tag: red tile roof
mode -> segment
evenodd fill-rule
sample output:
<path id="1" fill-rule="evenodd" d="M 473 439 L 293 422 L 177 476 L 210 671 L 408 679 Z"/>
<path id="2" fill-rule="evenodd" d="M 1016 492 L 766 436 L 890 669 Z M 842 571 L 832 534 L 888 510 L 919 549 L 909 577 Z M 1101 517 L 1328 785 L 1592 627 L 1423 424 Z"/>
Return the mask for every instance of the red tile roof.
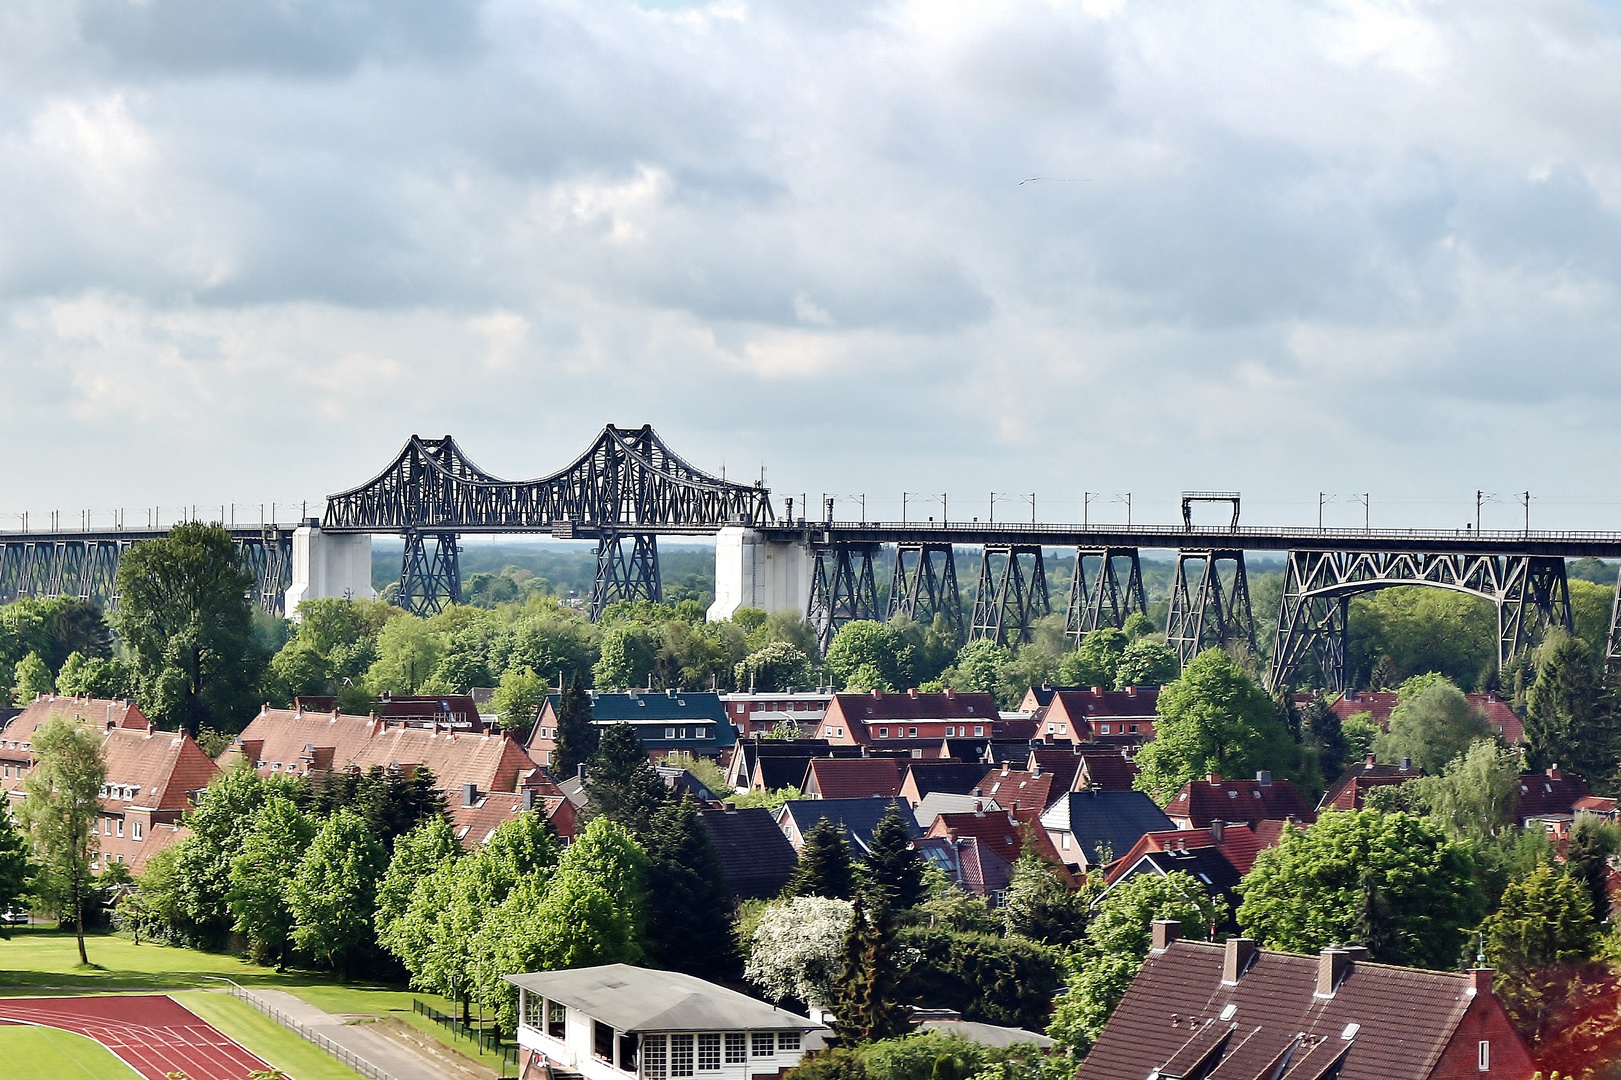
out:
<path id="1" fill-rule="evenodd" d="M 1213 775 L 1185 785 L 1166 807 L 1165 813 L 1180 824 L 1186 823 L 1196 828 L 1207 827 L 1212 821 L 1239 822 L 1258 822 L 1262 820 L 1293 818 L 1300 821 L 1315 822 L 1316 816 L 1289 780 L 1223 780 Z"/>
<path id="2" fill-rule="evenodd" d="M 982 813 L 940 813 L 925 835 L 929 837 L 946 837 L 956 840 L 966 837 L 975 837 L 983 847 L 1011 863 L 1018 859 L 1027 836 L 1034 851 L 1057 868 L 1064 865 L 1039 819 L 1040 810 L 987 810 Z"/>
<path id="3" fill-rule="evenodd" d="M 113 795 L 103 803 L 137 807 L 178 814 L 191 806 L 190 793 L 203 790 L 220 772 L 216 765 L 189 735 L 150 730 L 142 731 L 119 728 L 106 733 L 102 748 L 107 763 L 106 782 Z M 120 798 L 124 793 L 133 797 Z"/>
<path id="4" fill-rule="evenodd" d="M 889 757 L 868 758 L 819 758 L 810 760 L 800 787 L 804 795 L 830 799 L 879 796 L 887 798 L 898 795 L 902 777 L 899 760 Z"/>
<path id="5" fill-rule="evenodd" d="M 1247 823 L 1220 826 L 1221 840 L 1216 840 L 1213 827 L 1157 831 L 1146 834 L 1121 858 L 1111 864 L 1105 880 L 1111 884 L 1145 853 L 1210 847 L 1220 851 L 1240 875 L 1247 874 L 1261 851 L 1276 844 L 1276 836 L 1271 843 L 1264 842 Z"/>
<path id="6" fill-rule="evenodd" d="M 1328 1074 L 1340 1080 L 1421 1080 L 1480 1075 L 1475 1069 L 1478 1041 L 1490 1042 L 1490 1076 L 1504 1080 L 1528 1080 L 1536 1067 L 1497 999 L 1476 975 L 1435 972 L 1374 964 L 1339 953 L 1332 958 L 1341 972 L 1328 993 L 1318 994 L 1321 957 L 1257 950 L 1242 964 L 1244 942 L 1231 941 L 1224 945 L 1178 941 L 1150 955 L 1077 1073 L 1076 1080 L 1135 1080 L 1154 1075 L 1197 1075 L 1219 1080 L 1316 1080 Z M 1230 949 L 1237 979 L 1226 980 Z"/>
<path id="7" fill-rule="evenodd" d="M 1044 771 L 1037 775 L 1025 770 L 1012 769 L 1003 766 L 987 771 L 977 785 L 981 795 L 995 799 L 1000 806 L 1009 809 L 1032 809 L 1039 812 L 1045 809 L 1055 797 L 1066 792 L 1068 788 L 1060 787 L 1055 789 L 1053 773 Z"/>
<path id="8" fill-rule="evenodd" d="M 1521 774 L 1516 815 L 1522 821 L 1527 818 L 1553 814 L 1573 814 L 1576 801 L 1590 794 L 1587 781 L 1581 777 L 1564 774 L 1556 764 L 1544 773 Z"/>
<path id="9" fill-rule="evenodd" d="M 1342 720 L 1367 712 L 1372 722 L 1382 727 L 1388 727 L 1390 715 L 1398 703 L 1398 695 L 1393 692 L 1349 691 L 1330 704 L 1330 709 Z M 1471 693 L 1465 695 L 1470 706 L 1484 713 L 1489 725 L 1510 744 L 1519 744 L 1525 741 L 1523 721 L 1513 710 L 1511 706 L 1495 694 Z"/>
<path id="10" fill-rule="evenodd" d="M 470 850 L 488 841 L 494 830 L 504 822 L 524 812 L 524 797 L 520 794 L 495 792 L 482 795 L 471 807 L 460 800 L 451 800 L 449 811 L 456 837 L 465 849 Z M 562 796 L 537 796 L 533 809 L 543 814 L 559 837 L 568 838 L 574 836 L 575 812 L 571 803 Z"/>
<path id="11" fill-rule="evenodd" d="M 1319 809 L 1355 810 L 1362 808 L 1367 792 L 1380 786 L 1397 786 L 1424 775 L 1423 769 L 1409 765 L 1376 763 L 1370 753 L 1363 763 L 1349 767 L 1319 801 Z"/>

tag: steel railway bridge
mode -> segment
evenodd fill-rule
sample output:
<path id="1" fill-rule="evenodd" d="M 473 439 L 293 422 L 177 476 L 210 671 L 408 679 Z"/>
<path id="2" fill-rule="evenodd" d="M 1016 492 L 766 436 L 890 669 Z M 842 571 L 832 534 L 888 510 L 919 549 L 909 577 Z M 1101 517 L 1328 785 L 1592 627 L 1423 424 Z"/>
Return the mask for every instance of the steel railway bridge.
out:
<path id="1" fill-rule="evenodd" d="M 1034 620 L 1062 609 L 1068 634 L 1076 638 L 1099 627 L 1121 627 L 1132 614 L 1147 611 L 1139 552 L 1164 549 L 1177 553 L 1166 638 L 1184 664 L 1204 648 L 1256 641 L 1244 556 L 1249 552 L 1279 552 L 1285 557 L 1285 577 L 1267 681 L 1277 687 L 1308 675 L 1331 690 L 1346 687 L 1347 612 L 1351 597 L 1394 586 L 1430 586 L 1482 597 L 1496 607 L 1500 666 L 1520 655 L 1548 626 L 1572 626 L 1565 560 L 1585 556 L 1621 558 L 1621 532 L 1323 529 L 1240 526 L 1237 492 L 1185 492 L 1181 524 L 1128 526 L 959 522 L 884 522 L 778 519 L 764 484 L 740 484 L 705 473 L 676 456 L 651 427 L 609 427 L 567 468 L 535 480 L 507 481 L 479 469 L 453 440 L 411 437 L 394 460 L 368 483 L 329 497 L 321 520 L 309 519 L 298 533 L 398 535 L 404 539 L 399 602 L 420 615 L 461 600 L 458 536 L 472 534 L 536 534 L 596 542 L 597 570 L 589 608 L 594 618 L 615 600 L 661 600 L 657 544 L 659 536 L 717 536 L 717 591 L 731 595 L 729 611 L 748 604 L 797 610 L 816 627 L 824 648 L 840 625 L 857 618 L 942 620 L 959 639 L 1028 640 Z M 161 533 L 121 529 L 101 532 L 0 533 L 0 602 L 26 595 L 76 595 L 112 606 L 117 561 L 130 545 Z M 256 575 L 255 600 L 276 612 L 293 573 L 293 530 L 273 527 L 232 529 Z M 1055 600 L 1048 587 L 1044 560 L 1053 549 L 1075 552 L 1075 570 L 1067 596 Z M 1192 508 L 1204 502 L 1230 506 L 1230 522 L 1195 526 Z M 976 563 L 972 610 L 959 603 L 958 559 Z M 1612 616 L 1606 663 L 1621 667 L 1620 604 Z M 879 578 L 888 578 L 887 604 L 879 605 Z"/>

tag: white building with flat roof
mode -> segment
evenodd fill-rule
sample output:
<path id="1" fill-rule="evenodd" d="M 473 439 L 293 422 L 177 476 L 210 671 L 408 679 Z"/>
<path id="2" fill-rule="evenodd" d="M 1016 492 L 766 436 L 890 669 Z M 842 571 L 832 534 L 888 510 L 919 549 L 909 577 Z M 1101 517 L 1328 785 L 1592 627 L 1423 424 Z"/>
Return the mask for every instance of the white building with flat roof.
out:
<path id="1" fill-rule="evenodd" d="M 680 973 L 615 964 L 594 967 L 506 976 L 520 991 L 518 1034 L 521 1075 L 527 1077 L 544 1064 L 581 1074 L 587 1080 L 754 1080 L 778 1077 L 801 1062 L 807 1034 L 823 1030 L 823 1025 L 729 989 Z"/>

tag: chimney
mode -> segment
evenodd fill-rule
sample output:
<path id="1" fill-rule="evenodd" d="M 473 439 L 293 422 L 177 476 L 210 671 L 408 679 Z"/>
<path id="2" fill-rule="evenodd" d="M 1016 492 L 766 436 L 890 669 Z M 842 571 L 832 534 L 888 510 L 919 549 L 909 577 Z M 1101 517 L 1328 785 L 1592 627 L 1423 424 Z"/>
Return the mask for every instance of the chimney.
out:
<path id="1" fill-rule="evenodd" d="M 1319 957 L 1317 982 L 1315 997 L 1333 997 L 1346 972 L 1351 960 L 1351 955 L 1340 946 L 1331 946 L 1322 950 Z"/>
<path id="2" fill-rule="evenodd" d="M 536 791 L 532 788 L 527 788 L 523 790 L 522 805 L 523 811 L 530 811 L 534 809 L 536 805 Z"/>
<path id="3" fill-rule="evenodd" d="M 475 805 L 478 800 L 478 785 L 470 782 L 463 785 L 464 791 L 464 807 L 470 807 Z"/>
<path id="4" fill-rule="evenodd" d="M 1137 694 L 1137 686 L 1129 686 L 1125 689 L 1129 697 L 1134 698 Z"/>
<path id="5" fill-rule="evenodd" d="M 1100 696 L 1103 691 L 1100 686 L 1093 686 L 1089 688 L 1091 693 L 1096 696 Z"/>
<path id="6" fill-rule="evenodd" d="M 1213 786 L 1219 786 L 1221 782 L 1221 776 L 1216 773 L 1207 773 L 1207 779 L 1208 783 Z"/>
<path id="7" fill-rule="evenodd" d="M 1249 965 L 1256 952 L 1256 942 L 1252 939 L 1239 937 L 1228 939 L 1225 943 L 1222 983 L 1226 985 L 1236 985 L 1242 975 Z"/>
<path id="8" fill-rule="evenodd" d="M 1546 774 L 1550 779 L 1557 780 L 1561 779 L 1561 775 L 1558 763 L 1555 762 L 1546 770 Z"/>
<path id="9" fill-rule="evenodd" d="M 870 691 L 872 697 L 876 699 L 882 698 L 884 692 L 880 689 L 875 688 Z"/>
<path id="10" fill-rule="evenodd" d="M 919 690 L 914 687 L 908 689 L 907 693 L 910 698 L 916 699 L 919 695 Z"/>
<path id="11" fill-rule="evenodd" d="M 1411 757 L 1402 757 L 1400 760 L 1400 768 L 1404 771 L 1410 771 L 1412 768 L 1412 761 Z"/>
<path id="12" fill-rule="evenodd" d="M 1469 970 L 1467 974 L 1471 993 L 1477 996 L 1488 995 L 1492 994 L 1494 970 L 1490 968 L 1478 967 Z"/>
<path id="13" fill-rule="evenodd" d="M 978 786 L 976 786 L 972 789 L 971 793 L 973 797 L 978 798 L 982 795 L 982 789 Z"/>
<path id="14" fill-rule="evenodd" d="M 673 688 L 669 688 L 666 692 L 668 698 L 677 698 L 677 690 Z"/>
<path id="15" fill-rule="evenodd" d="M 1366 755 L 1364 765 L 1365 769 L 1371 769 L 1376 765 L 1375 755 L 1371 752 Z"/>
<path id="16" fill-rule="evenodd" d="M 975 801 L 974 806 L 974 813 L 976 817 L 981 817 L 985 816 L 983 802 L 979 801 Z"/>
<path id="17" fill-rule="evenodd" d="M 1209 830 L 1213 842 L 1218 848 L 1224 843 L 1224 822 L 1220 820 L 1214 820 L 1210 823 Z"/>
<path id="18" fill-rule="evenodd" d="M 1031 765 L 1030 774 L 1031 779 L 1038 779 L 1041 775 L 1041 767 L 1038 762 Z"/>
<path id="19" fill-rule="evenodd" d="M 1342 947 L 1353 963 L 1369 960 L 1370 955 L 1370 951 L 1367 947 L 1360 945 L 1349 945 Z"/>
<path id="20" fill-rule="evenodd" d="M 1261 770 L 1256 773 L 1256 781 L 1263 787 L 1270 787 L 1272 782 L 1272 777 L 1270 771 L 1266 770 Z"/>
<path id="21" fill-rule="evenodd" d="M 1152 952 L 1157 953 L 1162 953 L 1174 942 L 1180 938 L 1181 934 L 1180 921 L 1172 919 L 1156 919 L 1152 925 Z"/>

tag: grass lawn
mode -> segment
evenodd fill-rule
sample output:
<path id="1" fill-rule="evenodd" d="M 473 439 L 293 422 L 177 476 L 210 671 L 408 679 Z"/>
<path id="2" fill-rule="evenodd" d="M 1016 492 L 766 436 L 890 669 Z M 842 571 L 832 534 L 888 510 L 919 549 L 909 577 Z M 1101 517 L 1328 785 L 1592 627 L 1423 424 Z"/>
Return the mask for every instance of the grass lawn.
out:
<path id="1" fill-rule="evenodd" d="M 454 1038 L 449 1030 L 412 1011 L 412 998 L 420 999 L 444 1013 L 455 1014 L 456 1006 L 439 996 L 378 985 L 341 983 L 329 974 L 296 971 L 280 973 L 233 955 L 203 952 L 147 942 L 137 945 L 125 935 L 87 935 L 86 946 L 92 968 L 80 967 L 74 934 L 41 927 L 18 927 L 9 940 L 0 940 L 0 996 L 92 993 L 114 991 L 177 991 L 221 988 L 224 984 L 209 976 L 223 976 L 248 988 L 263 987 L 288 991 L 331 1013 L 396 1017 L 460 1053 L 498 1071 L 502 1062 L 498 1055 L 477 1053 L 476 1044 Z M 243 1005 L 244 1010 L 270 1025 L 268 1021 Z M 339 1074 L 347 1080 L 355 1074 L 346 1070 Z M 288 1069 L 302 1080 L 305 1072 Z M 328 1062 L 333 1059 L 312 1049 Z"/>
<path id="2" fill-rule="evenodd" d="M 200 991 L 185 991 L 172 994 L 173 998 L 274 1067 L 302 1080 L 357 1080 L 359 1073 L 229 994 Z"/>
<path id="3" fill-rule="evenodd" d="M 84 1036 L 54 1029 L 19 1025 L 0 1026 L 0 1079 L 47 1078 L 54 1080 L 139 1080 L 139 1075 L 100 1044 Z"/>

